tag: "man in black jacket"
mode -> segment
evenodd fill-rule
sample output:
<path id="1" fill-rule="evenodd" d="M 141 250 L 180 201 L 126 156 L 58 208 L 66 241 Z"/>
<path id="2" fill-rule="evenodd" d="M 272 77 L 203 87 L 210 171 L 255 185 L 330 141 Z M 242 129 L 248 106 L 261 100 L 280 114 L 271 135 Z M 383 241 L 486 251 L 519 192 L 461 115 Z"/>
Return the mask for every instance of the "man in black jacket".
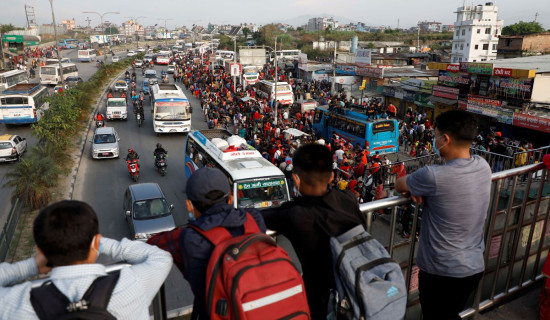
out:
<path id="1" fill-rule="evenodd" d="M 313 319 L 326 319 L 330 289 L 334 287 L 333 263 L 329 240 L 331 236 L 337 236 L 362 223 L 363 219 L 359 210 L 356 197 L 349 191 L 328 190 L 328 186 L 334 178 L 332 170 L 332 156 L 330 151 L 327 147 L 317 144 L 308 144 L 298 149 L 293 159 L 294 171 L 292 177 L 297 190 L 302 195 L 278 208 L 268 209 L 262 212 L 267 227 L 287 237 L 291 242 L 302 265 L 303 274 L 310 311 Z"/>

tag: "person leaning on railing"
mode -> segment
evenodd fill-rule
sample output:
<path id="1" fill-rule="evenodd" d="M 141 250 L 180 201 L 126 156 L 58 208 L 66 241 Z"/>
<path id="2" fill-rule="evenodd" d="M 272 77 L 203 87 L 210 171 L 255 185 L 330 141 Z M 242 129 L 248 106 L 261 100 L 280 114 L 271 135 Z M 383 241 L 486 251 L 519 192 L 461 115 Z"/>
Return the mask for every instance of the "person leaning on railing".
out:
<path id="1" fill-rule="evenodd" d="M 460 319 L 459 314 L 470 295 L 475 289 L 485 269 L 483 254 L 484 250 L 483 229 L 489 205 L 491 184 L 491 168 L 484 159 L 476 155 L 470 156 L 470 146 L 478 130 L 476 120 L 472 114 L 464 111 L 452 110 L 438 116 L 435 123 L 434 151 L 446 161 L 445 165 L 426 166 L 407 176 L 398 179 L 395 184 L 395 190 L 406 195 L 410 195 L 416 203 L 424 203 L 417 260 L 417 264 L 420 269 L 419 280 L 419 292 L 422 311 L 425 320 L 438 319 Z M 444 294 L 451 290 L 452 294 Z"/>

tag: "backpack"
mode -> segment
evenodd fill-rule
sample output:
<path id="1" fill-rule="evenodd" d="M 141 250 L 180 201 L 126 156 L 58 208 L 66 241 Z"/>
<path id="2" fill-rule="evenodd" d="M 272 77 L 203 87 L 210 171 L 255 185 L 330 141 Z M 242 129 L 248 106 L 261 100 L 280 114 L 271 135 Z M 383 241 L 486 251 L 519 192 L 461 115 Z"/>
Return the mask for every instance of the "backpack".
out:
<path id="1" fill-rule="evenodd" d="M 311 319 L 303 281 L 300 273 L 287 254 L 271 237 L 261 233 L 252 215 L 248 212 L 243 235 L 233 237 L 225 227 L 218 227 L 205 231 L 195 226 L 190 226 L 215 246 L 210 258 L 206 273 L 206 309 L 210 319 Z"/>
<path id="2" fill-rule="evenodd" d="M 31 289 L 31 303 L 37 315 L 40 320 L 54 319 L 65 320 L 71 319 L 88 320 L 100 319 L 109 320 L 115 320 L 116 318 L 106 310 L 108 305 L 113 291 L 121 273 L 117 272 L 109 275 L 96 278 L 85 293 L 80 301 L 72 302 L 50 281 L 45 282 L 41 287 Z"/>
<path id="3" fill-rule="evenodd" d="M 361 224 L 336 237 L 331 237 L 330 242 L 334 266 L 336 289 L 332 292 L 330 308 L 336 319 L 350 319 L 386 320 L 404 319 L 407 302 L 407 292 L 404 277 L 399 264 L 391 258 L 385 248 L 365 230 Z"/>

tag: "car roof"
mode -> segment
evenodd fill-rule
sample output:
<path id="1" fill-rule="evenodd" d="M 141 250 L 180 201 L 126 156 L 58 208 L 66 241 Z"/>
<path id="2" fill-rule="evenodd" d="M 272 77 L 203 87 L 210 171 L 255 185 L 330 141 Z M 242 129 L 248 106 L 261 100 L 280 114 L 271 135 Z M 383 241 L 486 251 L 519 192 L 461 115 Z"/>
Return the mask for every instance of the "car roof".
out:
<path id="1" fill-rule="evenodd" d="M 128 187 L 133 196 L 134 200 L 142 200 L 160 198 L 164 198 L 164 195 L 160 187 L 157 183 L 141 183 L 139 184 L 133 184 Z"/>
<path id="2" fill-rule="evenodd" d="M 117 84 L 120 83 L 126 84 L 126 81 L 124 80 L 117 80 L 116 82 Z"/>
<path id="3" fill-rule="evenodd" d="M 146 74 L 151 73 L 152 73 L 156 74 L 156 70 L 146 70 L 145 72 Z"/>
<path id="4" fill-rule="evenodd" d="M 8 141 L 14 138 L 15 136 L 16 135 L 6 134 L 2 134 L 4 135 L 0 135 L 0 141 Z"/>
<path id="5" fill-rule="evenodd" d="M 98 127 L 100 128 L 96 128 L 94 134 L 107 134 L 114 133 L 115 131 L 113 127 Z"/>

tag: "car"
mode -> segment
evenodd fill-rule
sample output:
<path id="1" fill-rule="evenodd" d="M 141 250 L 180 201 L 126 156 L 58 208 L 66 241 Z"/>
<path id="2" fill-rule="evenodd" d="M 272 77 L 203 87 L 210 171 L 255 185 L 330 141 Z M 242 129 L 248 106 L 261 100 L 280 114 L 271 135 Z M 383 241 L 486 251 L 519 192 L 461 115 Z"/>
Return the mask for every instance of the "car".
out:
<path id="1" fill-rule="evenodd" d="M 115 91 L 118 91 L 123 92 L 128 91 L 128 85 L 126 81 L 124 80 L 117 80 L 115 83 L 114 87 Z"/>
<path id="2" fill-rule="evenodd" d="M 127 52 L 127 56 L 130 57 L 135 56 L 137 53 L 135 51 L 131 50 Z"/>
<path id="3" fill-rule="evenodd" d="M 169 64 L 171 65 L 168 65 L 167 69 L 167 73 L 172 74 L 175 72 L 175 65 L 173 64 Z"/>
<path id="4" fill-rule="evenodd" d="M 116 55 L 113 55 L 112 58 L 112 62 L 114 63 L 120 61 L 120 57 Z"/>
<path id="5" fill-rule="evenodd" d="M 26 139 L 16 135 L 6 134 L 2 134 L 4 135 L 0 135 L 0 162 L 18 161 L 27 148 L 27 143 Z"/>
<path id="6" fill-rule="evenodd" d="M 75 87 L 79 84 L 83 82 L 83 80 L 81 77 L 75 76 L 69 76 L 71 77 L 67 77 L 65 81 L 66 87 L 67 88 L 71 88 Z"/>
<path id="7" fill-rule="evenodd" d="M 95 129 L 92 141 L 91 153 L 93 159 L 118 158 L 119 156 L 119 143 L 120 139 L 116 131 L 113 127 L 99 127 Z"/>
<path id="8" fill-rule="evenodd" d="M 135 60 L 135 66 L 137 67 L 141 67 L 143 65 L 143 61 L 141 60 Z"/>
<path id="9" fill-rule="evenodd" d="M 71 59 L 66 57 L 65 57 L 61 59 L 61 62 L 62 64 L 67 63 L 72 63 Z"/>
<path id="10" fill-rule="evenodd" d="M 149 95 L 150 93 L 150 89 L 149 80 L 147 79 L 145 79 L 142 84 L 142 89 L 144 93 L 144 94 Z"/>
<path id="11" fill-rule="evenodd" d="M 137 240 L 146 241 L 152 236 L 158 233 L 171 230 L 176 227 L 174 218 L 172 212 L 174 206 L 168 204 L 163 192 L 157 183 L 141 183 L 131 185 L 125 190 L 123 208 L 126 220 L 129 226 L 132 238 Z"/>
<path id="12" fill-rule="evenodd" d="M 145 54 L 143 60 L 146 63 L 150 63 L 153 59 L 153 55 L 151 54 Z"/>
<path id="13" fill-rule="evenodd" d="M 149 84 L 151 85 L 158 84 L 158 80 L 156 71 L 154 70 L 146 70 L 145 73 L 144 77 L 149 80 Z"/>
<path id="14" fill-rule="evenodd" d="M 137 52 L 145 52 L 145 49 L 142 47 L 138 47 L 137 50 Z"/>

